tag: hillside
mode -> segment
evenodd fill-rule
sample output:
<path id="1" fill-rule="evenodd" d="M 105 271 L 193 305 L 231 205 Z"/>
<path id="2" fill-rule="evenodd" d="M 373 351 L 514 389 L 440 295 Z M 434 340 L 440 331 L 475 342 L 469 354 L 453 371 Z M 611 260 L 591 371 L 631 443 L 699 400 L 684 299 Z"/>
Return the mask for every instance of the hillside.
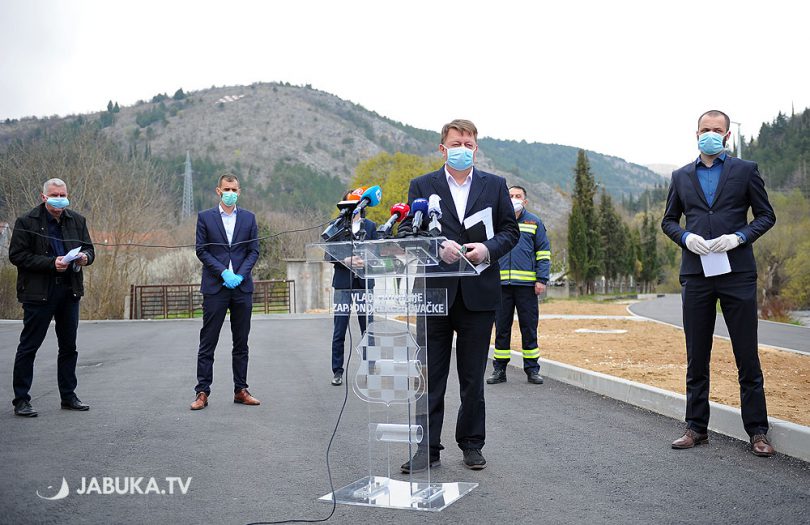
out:
<path id="1" fill-rule="evenodd" d="M 756 140 L 751 140 L 742 148 L 742 157 L 757 162 L 761 173 L 769 189 L 789 190 L 798 188 L 806 195 L 810 195 L 810 134 L 810 107 L 801 113 L 789 116 L 779 113 L 772 123 L 763 123 Z"/>
<path id="2" fill-rule="evenodd" d="M 215 169 L 226 166 L 235 169 L 255 191 L 277 201 L 290 208 L 307 204 L 329 214 L 329 204 L 350 179 L 358 162 L 385 151 L 437 156 L 438 132 L 419 129 L 385 118 L 358 105 L 321 91 L 278 83 L 259 83 L 248 86 L 216 87 L 189 93 L 177 92 L 175 96 L 159 95 L 131 106 L 84 116 L 46 119 L 26 119 L 0 124 L 0 147 L 14 139 L 66 121 L 77 123 L 97 121 L 124 150 L 149 154 L 163 163 L 167 170 L 181 173 L 186 151 L 190 152 L 195 172 L 195 199 L 200 207 L 209 203 Z M 499 140 L 481 137 L 478 161 L 480 168 L 505 176 L 510 183 L 519 183 L 528 187 L 533 202 L 550 225 L 563 224 L 569 205 L 566 193 L 571 187 L 577 148 L 567 146 Z M 637 194 L 661 181 L 660 177 L 645 167 L 629 163 L 619 158 L 587 152 L 596 180 L 616 196 Z"/>

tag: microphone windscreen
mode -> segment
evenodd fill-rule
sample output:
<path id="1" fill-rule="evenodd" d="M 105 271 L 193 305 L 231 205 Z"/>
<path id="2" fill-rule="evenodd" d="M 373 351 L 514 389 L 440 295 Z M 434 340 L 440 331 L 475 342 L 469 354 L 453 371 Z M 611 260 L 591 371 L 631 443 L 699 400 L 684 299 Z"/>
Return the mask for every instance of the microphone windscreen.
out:
<path id="1" fill-rule="evenodd" d="M 391 207 L 390 211 L 392 215 L 398 214 L 397 222 L 401 222 L 408 214 L 410 210 L 410 206 L 405 203 L 397 203 Z"/>
<path id="2" fill-rule="evenodd" d="M 382 198 L 382 194 L 381 187 L 377 185 L 370 187 L 363 192 L 361 199 L 368 199 L 369 201 L 368 206 L 372 207 L 378 205 Z"/>
<path id="3" fill-rule="evenodd" d="M 435 213 L 440 219 L 442 215 L 440 204 L 441 198 L 436 194 L 432 194 L 429 198 L 428 203 L 429 213 Z"/>
<path id="4" fill-rule="evenodd" d="M 420 198 L 414 200 L 411 206 L 411 212 L 413 213 L 420 212 L 424 214 L 427 213 L 429 208 L 427 199 Z"/>
<path id="5" fill-rule="evenodd" d="M 359 187 L 350 192 L 349 197 L 348 195 L 347 200 L 359 200 L 361 199 L 364 192 L 366 191 L 367 187 L 363 186 L 364 187 Z"/>

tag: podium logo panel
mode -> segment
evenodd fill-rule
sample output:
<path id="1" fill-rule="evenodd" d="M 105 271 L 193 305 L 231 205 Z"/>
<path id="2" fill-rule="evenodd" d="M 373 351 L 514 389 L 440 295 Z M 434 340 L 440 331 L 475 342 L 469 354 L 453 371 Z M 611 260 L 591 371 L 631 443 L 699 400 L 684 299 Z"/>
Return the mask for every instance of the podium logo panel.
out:
<path id="1" fill-rule="evenodd" d="M 405 330 L 398 332 L 375 332 L 371 324 L 357 348 L 361 361 L 355 377 L 353 388 L 357 396 L 368 403 L 383 403 L 388 406 L 395 404 L 403 404 L 415 401 L 425 394 L 425 382 L 422 365 L 418 358 L 420 348 L 409 331 Z"/>

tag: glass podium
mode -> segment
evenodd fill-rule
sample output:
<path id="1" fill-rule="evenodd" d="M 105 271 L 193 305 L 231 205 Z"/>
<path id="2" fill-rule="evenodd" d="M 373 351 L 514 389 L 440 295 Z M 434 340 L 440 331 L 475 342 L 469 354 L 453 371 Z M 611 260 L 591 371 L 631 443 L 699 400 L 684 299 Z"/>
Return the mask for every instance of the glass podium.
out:
<path id="1" fill-rule="evenodd" d="M 431 278 L 478 275 L 475 268 L 464 256 L 456 263 L 445 263 L 442 259 L 444 237 L 410 237 L 398 239 L 315 243 L 307 246 L 307 260 L 312 261 L 327 261 L 343 264 L 366 283 L 366 290 L 334 290 L 333 315 L 365 314 L 368 328 L 356 348 L 352 369 L 346 369 L 345 378 L 352 382 L 352 390 L 368 407 L 368 447 L 356 457 L 365 457 L 368 463 L 367 476 L 319 498 L 326 502 L 413 510 L 440 511 L 475 488 L 476 482 L 436 482 L 430 467 L 421 472 L 401 473 L 399 466 L 415 454 L 419 446 L 428 447 L 430 432 L 427 415 L 427 393 L 428 389 L 426 325 L 428 317 L 448 315 L 446 289 L 431 287 Z"/>

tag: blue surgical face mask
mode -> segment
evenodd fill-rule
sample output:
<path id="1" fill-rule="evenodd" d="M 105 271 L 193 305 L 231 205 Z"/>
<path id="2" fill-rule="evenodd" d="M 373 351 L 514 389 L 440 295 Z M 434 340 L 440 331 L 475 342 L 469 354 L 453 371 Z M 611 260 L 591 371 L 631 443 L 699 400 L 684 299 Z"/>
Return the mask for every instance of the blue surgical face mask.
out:
<path id="1" fill-rule="evenodd" d="M 722 152 L 724 148 L 723 139 L 724 136 L 717 133 L 709 131 L 704 133 L 699 136 L 698 143 L 699 150 L 706 155 L 714 155 Z"/>
<path id="2" fill-rule="evenodd" d="M 458 170 L 465 170 L 469 168 L 473 165 L 473 156 L 474 150 L 461 146 L 452 148 L 448 148 L 445 146 L 447 153 L 447 164 L 452 168 Z"/>
<path id="3" fill-rule="evenodd" d="M 63 209 L 69 206 L 69 202 L 68 198 L 64 197 L 48 197 L 46 201 L 47 204 L 54 208 Z"/>
<path id="4" fill-rule="evenodd" d="M 221 197 L 222 203 L 229 207 L 236 204 L 239 195 L 235 192 L 227 191 L 223 191 Z"/>

